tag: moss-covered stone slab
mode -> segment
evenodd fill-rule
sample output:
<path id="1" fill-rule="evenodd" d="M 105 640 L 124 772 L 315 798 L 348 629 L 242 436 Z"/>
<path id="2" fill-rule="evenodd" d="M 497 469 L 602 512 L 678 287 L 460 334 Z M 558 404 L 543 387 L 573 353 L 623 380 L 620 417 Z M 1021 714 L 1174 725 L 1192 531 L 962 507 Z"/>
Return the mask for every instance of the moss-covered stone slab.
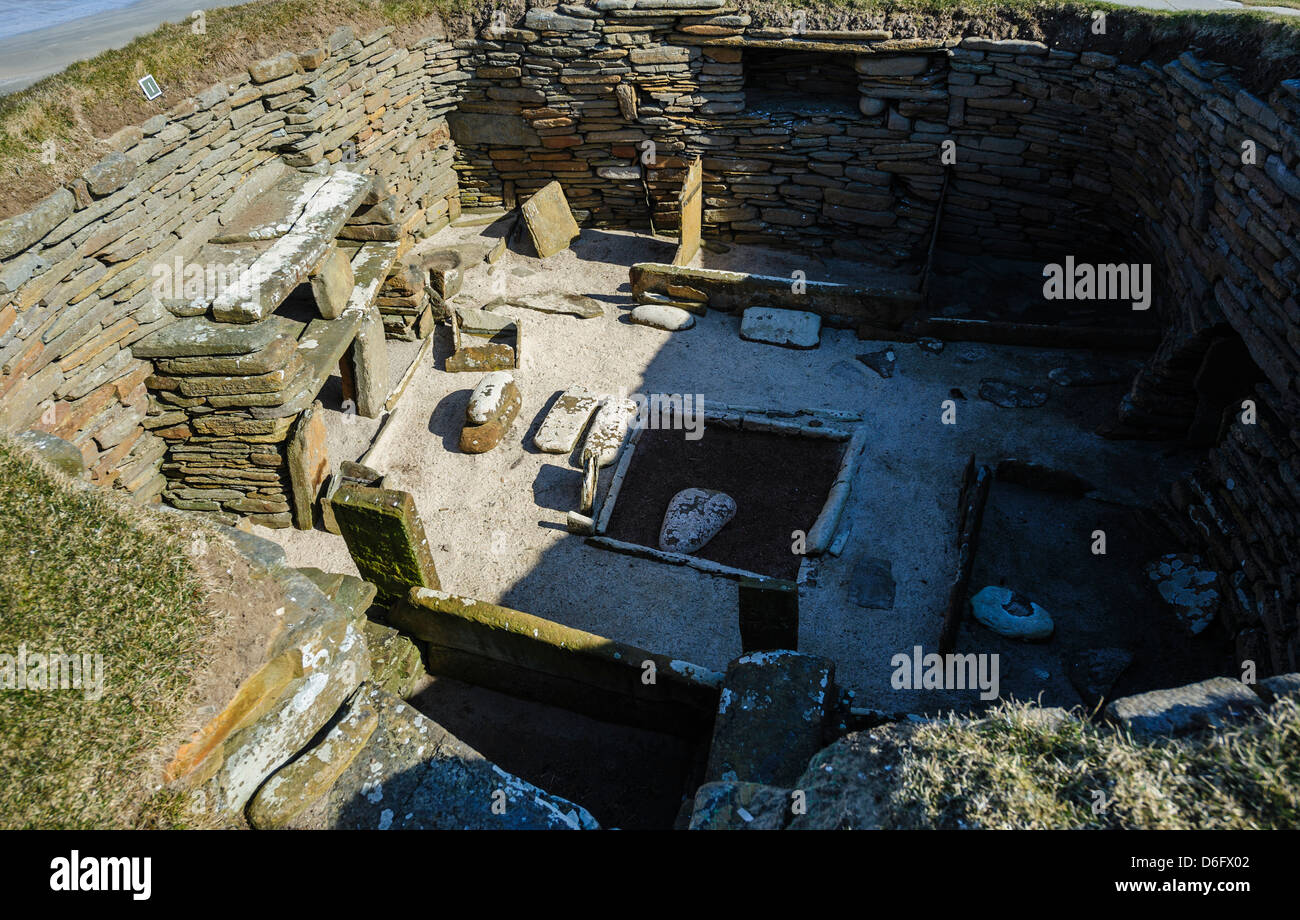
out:
<path id="1" fill-rule="evenodd" d="M 364 486 L 382 487 L 384 477 L 378 471 L 351 461 L 342 461 L 336 471 L 330 474 L 320 504 L 323 525 L 329 533 L 341 534 L 333 513 L 332 499 L 337 490 L 347 480 Z"/>
<path id="2" fill-rule="evenodd" d="M 702 785 L 696 792 L 689 826 L 690 830 L 780 830 L 784 828 L 791 814 L 792 794 L 790 790 L 757 783 L 737 782 L 710 782 Z"/>
<path id="3" fill-rule="evenodd" d="M 834 695 L 834 663 L 827 659 L 787 650 L 751 653 L 731 662 L 724 681 L 706 771 L 706 780 L 751 782 L 791 788 L 801 775 L 811 757 L 823 747 L 824 723 Z"/>
<path id="4" fill-rule="evenodd" d="M 579 235 L 580 230 L 573 216 L 559 181 L 551 181 L 521 206 L 525 222 L 539 257 L 545 259 L 567 248 L 573 239 Z"/>
<path id="5" fill-rule="evenodd" d="M 37 430 L 29 430 L 16 436 L 16 440 L 39 455 L 46 462 L 66 475 L 76 478 L 83 478 L 86 472 L 85 462 L 82 453 L 74 444 L 56 436 Z"/>
<path id="6" fill-rule="evenodd" d="M 325 628 L 313 629 L 309 637 L 290 644 L 242 687 L 234 700 L 181 750 L 165 772 L 168 780 L 182 780 L 195 794 L 198 807 L 216 815 L 241 810 L 269 775 L 302 749 L 326 724 L 369 674 L 369 657 L 365 642 L 354 624 L 335 616 Z"/>
<path id="7" fill-rule="evenodd" d="M 387 623 L 425 643 L 428 673 L 449 676 L 504 692 L 576 710 L 596 718 L 689 736 L 708 728 L 717 705 L 721 675 L 689 663 L 505 607 L 436 590 L 416 589 L 390 611 Z"/>
<path id="8" fill-rule="evenodd" d="M 330 573 L 315 567 L 307 566 L 305 567 L 297 567 L 297 571 L 314 583 L 324 595 L 332 600 L 341 588 L 347 576 L 341 573 Z"/>
<path id="9" fill-rule="evenodd" d="M 389 693 L 404 699 L 411 695 L 418 680 L 425 675 L 422 654 L 413 641 L 393 628 L 368 620 L 362 627 L 371 656 L 371 681 Z"/>
<path id="10" fill-rule="evenodd" d="M 316 501 L 330 469 L 325 426 L 322 417 L 311 408 L 299 415 L 285 455 L 289 474 L 295 527 L 302 530 L 309 530 L 313 528 Z"/>
<path id="11" fill-rule="evenodd" d="M 325 795 L 363 749 L 376 729 L 379 719 L 377 709 L 362 695 L 351 704 L 321 742 L 304 755 L 278 770 L 257 792 L 248 805 L 246 812 L 250 824 L 256 829 L 278 829 L 288 827 L 300 814 Z"/>
<path id="12" fill-rule="evenodd" d="M 344 614 L 365 625 L 368 621 L 366 617 L 377 596 L 377 588 L 374 584 L 354 576 L 344 575 L 343 581 L 338 590 L 331 598 L 332 603 Z"/>
<path id="13" fill-rule="evenodd" d="M 440 585 L 427 537 L 412 495 L 402 491 L 369 487 L 345 481 L 331 499 L 335 519 L 362 578 L 376 585 L 380 599 L 388 603 L 401 599 L 414 587 L 438 589 Z"/>
<path id="14" fill-rule="evenodd" d="M 445 370 L 452 373 L 492 371 L 514 369 L 517 363 L 516 351 L 511 345 L 503 343 L 483 343 L 463 346 L 447 358 Z"/>

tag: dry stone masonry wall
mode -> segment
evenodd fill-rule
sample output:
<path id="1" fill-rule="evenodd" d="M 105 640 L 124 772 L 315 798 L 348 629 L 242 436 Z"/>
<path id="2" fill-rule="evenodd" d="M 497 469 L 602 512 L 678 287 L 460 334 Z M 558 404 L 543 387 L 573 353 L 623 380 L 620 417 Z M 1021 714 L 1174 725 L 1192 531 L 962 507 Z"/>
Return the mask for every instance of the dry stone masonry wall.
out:
<path id="1" fill-rule="evenodd" d="M 400 48 L 386 29 L 361 37 L 341 29 L 323 47 L 282 54 L 110 138 L 104 159 L 26 214 L 0 222 L 0 420 L 8 430 L 42 429 L 76 443 L 98 483 L 187 507 L 229 510 L 281 527 L 293 520 L 289 453 L 328 365 L 382 340 L 429 334 L 431 299 L 409 249 L 469 208 L 512 207 L 557 179 L 582 224 L 672 230 L 685 168 L 702 157 L 705 237 L 771 243 L 915 270 L 938 223 L 941 250 L 1057 263 L 1066 256 L 1151 264 L 1165 340 L 1120 406 L 1118 435 L 1182 438 L 1241 394 L 1209 393 L 1205 362 L 1236 347 L 1254 416 L 1231 412 L 1204 465 L 1171 495 L 1188 535 L 1229 579 L 1222 614 L 1241 654 L 1289 671 L 1300 667 L 1299 596 L 1293 561 L 1300 553 L 1300 284 L 1300 79 L 1243 77 L 1253 62 L 1207 38 L 1179 48 L 1093 36 L 1084 20 L 1050 12 L 1021 26 L 1031 39 L 893 29 L 795 31 L 711 0 L 602 0 L 529 10 L 523 18 L 450 38 L 441 32 Z M 340 173 L 371 177 L 321 228 L 292 282 L 312 281 L 314 323 L 331 323 L 332 286 L 376 286 L 328 341 L 287 320 L 278 301 L 245 311 L 156 294 L 157 266 L 205 258 L 214 244 L 264 251 L 291 232 L 252 233 L 302 213 L 255 216 L 275 187 Z M 186 354 L 168 343 L 193 341 L 195 328 L 229 342 Z"/>
<path id="2" fill-rule="evenodd" d="M 165 492 L 169 503 L 198 510 L 225 509 L 274 526 L 290 523 L 286 440 L 297 416 L 311 402 L 330 366 L 313 358 L 329 351 L 322 341 L 280 316 L 250 326 L 212 300 L 213 263 L 237 271 L 286 232 L 275 220 L 295 219 L 292 194 L 315 176 L 341 169 L 378 176 L 372 187 L 351 186 L 346 226 L 308 226 L 304 242 L 316 258 L 326 237 L 351 260 L 364 241 L 391 241 L 393 276 L 376 299 L 386 327 L 405 338 L 424 305 L 424 291 L 404 285 L 400 258 L 416 239 L 445 227 L 458 205 L 445 113 L 455 104 L 458 53 L 437 34 L 409 48 L 395 47 L 386 29 L 360 38 L 342 28 L 322 47 L 277 56 L 107 140 L 114 150 L 69 188 L 57 191 L 30 213 L 1 223 L 0 396 L 5 427 L 42 429 L 77 443 L 97 483 L 121 487 L 146 502 Z M 277 185 L 290 189 L 278 214 L 272 206 L 258 233 L 257 209 L 276 199 Z M 222 241 L 250 246 L 252 253 L 212 252 L 211 243 Z M 353 338 L 337 328 L 332 345 L 346 349 Z M 270 314 L 279 304 L 263 302 L 258 308 Z"/>

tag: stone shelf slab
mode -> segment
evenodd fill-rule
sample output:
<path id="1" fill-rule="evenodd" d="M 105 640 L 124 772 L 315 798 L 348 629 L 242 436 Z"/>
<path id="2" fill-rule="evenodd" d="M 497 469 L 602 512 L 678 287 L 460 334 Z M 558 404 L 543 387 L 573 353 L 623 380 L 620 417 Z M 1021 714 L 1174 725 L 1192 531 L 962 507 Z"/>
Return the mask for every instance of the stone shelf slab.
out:
<path id="1" fill-rule="evenodd" d="M 266 322 L 255 325 L 236 326 L 214 322 L 204 317 L 183 318 L 135 342 L 130 348 L 136 358 L 168 358 L 247 355 L 262 351 L 281 335 L 291 334 L 296 338 L 302 325 L 284 317 L 273 316 Z"/>
<path id="2" fill-rule="evenodd" d="M 211 238 L 212 243 L 234 243 L 273 240 L 282 237 L 291 231 L 297 221 L 301 218 L 312 199 L 333 177 L 295 172 L 283 176 L 239 214 L 231 220 L 225 229 Z"/>
<path id="3" fill-rule="evenodd" d="M 293 415 L 307 408 L 317 396 L 326 379 L 331 375 L 365 323 L 368 311 L 372 310 L 381 285 L 397 256 L 399 244 L 388 242 L 366 243 L 353 258 L 351 264 L 355 280 L 355 285 L 347 306 L 337 319 L 315 318 L 305 325 L 285 320 L 301 331 L 297 336 L 299 353 L 304 361 L 303 370 L 284 387 L 285 397 L 276 404 L 252 409 L 251 414 L 257 418 L 273 418 Z M 259 328 L 283 317 L 274 317 L 269 321 L 244 328 Z"/>
<path id="4" fill-rule="evenodd" d="M 252 287 L 242 285 L 224 292 L 212 303 L 212 317 L 219 321 L 233 323 L 256 323 L 270 315 L 308 275 L 326 253 L 349 217 L 359 206 L 371 188 L 373 178 L 342 170 L 333 174 L 312 196 L 288 233 L 275 240 L 244 272 Z"/>

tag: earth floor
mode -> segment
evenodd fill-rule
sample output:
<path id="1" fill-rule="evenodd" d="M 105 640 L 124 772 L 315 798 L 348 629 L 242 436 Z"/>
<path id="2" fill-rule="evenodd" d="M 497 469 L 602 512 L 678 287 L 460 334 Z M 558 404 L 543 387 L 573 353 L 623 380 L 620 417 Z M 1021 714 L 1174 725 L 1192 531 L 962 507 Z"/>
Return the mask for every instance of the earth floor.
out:
<path id="1" fill-rule="evenodd" d="M 1069 707 L 1081 701 L 1063 675 L 1077 648 L 1148 642 L 1129 627 L 1135 619 L 1169 617 L 1139 573 L 1156 554 L 1181 550 L 1158 539 L 1112 540 L 1105 557 L 1091 553 L 1092 531 L 1117 515 L 1152 502 L 1196 456 L 1147 442 L 1108 441 L 1092 432 L 1112 417 L 1125 385 L 1061 388 L 1047 380 L 1053 368 L 1110 368 L 1130 366 L 1134 356 L 951 342 L 937 355 L 912 344 L 860 341 L 851 330 L 823 329 L 819 348 L 801 352 L 740 339 L 740 317 L 711 311 L 687 331 L 669 332 L 632 324 L 627 266 L 640 261 L 671 261 L 675 242 L 636 233 L 589 229 L 568 249 L 542 262 L 524 241 L 491 268 L 470 271 L 455 303 L 479 306 L 496 298 L 555 292 L 586 294 L 605 305 L 605 316 L 588 320 L 509 307 L 523 323 L 524 350 L 516 377 L 524 403 L 509 436 L 488 454 L 464 455 L 456 447 L 467 399 L 479 375 L 444 373 L 450 335 L 440 326 L 433 353 L 411 382 L 373 465 L 387 474 L 390 487 L 411 491 L 425 523 L 444 590 L 501 604 L 720 671 L 741 652 L 735 581 L 591 546 L 565 529 L 565 513 L 578 507 L 581 472 L 570 457 L 536 452 L 531 437 L 555 394 L 577 383 L 604 393 L 701 394 L 706 403 L 856 411 L 870 434 L 840 526 L 851 531 L 841 556 L 826 555 L 813 564 L 800 594 L 800 650 L 834 659 L 840 684 L 854 691 L 857 706 L 914 712 L 979 706 L 978 691 L 909 691 L 893 689 L 894 655 L 935 648 L 956 560 L 957 501 L 963 467 L 972 452 L 983 464 L 1014 456 L 1070 470 L 1098 486 L 1067 513 L 1018 514 L 997 483 L 972 590 L 1001 582 L 1050 609 L 1065 640 L 1031 646 L 1005 641 L 975 623 L 964 624 L 958 650 L 1003 655 L 1001 693 Z M 342 538 L 323 531 L 257 530 L 284 546 L 292 563 L 355 573 Z M 810 280 L 838 280 L 837 269 L 815 257 L 734 246 L 725 262 L 769 275 L 801 268 Z M 851 576 L 860 559 L 889 559 L 897 588 L 893 610 L 865 609 L 849 600 Z M 1002 408 L 978 397 L 982 377 L 1042 386 L 1049 399 L 1039 408 Z M 328 412 L 334 462 L 359 457 L 375 422 Z M 896 354 L 893 377 L 882 378 L 854 357 L 887 348 Z M 457 245 L 482 229 L 449 228 L 427 245 Z M 799 477 L 801 470 L 768 465 L 768 478 Z M 1214 667 L 1195 653 L 1174 671 Z M 1158 664 L 1143 679 L 1167 687 Z M 945 424 L 943 402 L 955 404 L 955 424 Z"/>

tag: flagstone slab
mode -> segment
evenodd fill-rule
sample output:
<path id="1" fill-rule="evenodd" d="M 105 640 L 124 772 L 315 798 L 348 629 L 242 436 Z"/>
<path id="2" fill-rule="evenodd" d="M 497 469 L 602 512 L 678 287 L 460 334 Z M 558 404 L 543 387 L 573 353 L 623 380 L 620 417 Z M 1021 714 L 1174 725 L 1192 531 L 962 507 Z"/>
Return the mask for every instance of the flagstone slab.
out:
<path id="1" fill-rule="evenodd" d="M 534 436 L 534 445 L 538 450 L 548 453 L 567 454 L 573 450 L 599 404 L 601 397 L 581 385 L 576 385 L 567 389 L 554 403 Z"/>
<path id="2" fill-rule="evenodd" d="M 732 497 L 721 491 L 698 488 L 688 488 L 677 493 L 670 501 L 662 523 L 659 539 L 659 546 L 663 551 L 690 554 L 702 548 L 735 517 L 736 503 Z"/>
<path id="3" fill-rule="evenodd" d="M 527 200 L 521 207 L 525 222 L 539 257 L 545 259 L 567 248 L 571 242 L 580 232 L 559 182 L 553 180 Z"/>
<path id="4" fill-rule="evenodd" d="M 752 307 L 745 310 L 742 317 L 741 336 L 744 340 L 800 349 L 810 349 L 818 346 L 822 318 L 814 313 L 765 307 Z"/>
<path id="5" fill-rule="evenodd" d="M 599 467 L 608 466 L 616 460 L 632 419 L 638 411 L 636 403 L 631 399 L 605 396 L 592 422 L 584 443 L 582 453 L 583 458 L 594 457 Z"/>

